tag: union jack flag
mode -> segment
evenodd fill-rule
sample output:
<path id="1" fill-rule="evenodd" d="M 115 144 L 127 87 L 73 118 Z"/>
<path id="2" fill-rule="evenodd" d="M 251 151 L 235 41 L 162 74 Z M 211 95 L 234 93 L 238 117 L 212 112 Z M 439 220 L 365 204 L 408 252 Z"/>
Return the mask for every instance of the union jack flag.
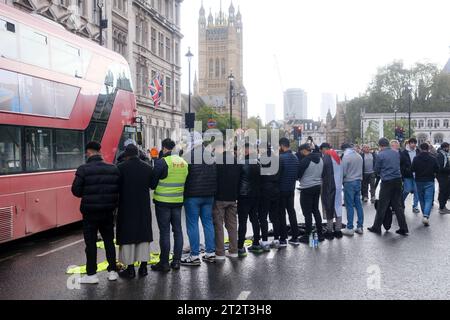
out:
<path id="1" fill-rule="evenodd" d="M 149 87 L 152 98 L 153 99 L 155 108 L 159 106 L 161 102 L 161 100 L 163 93 L 163 77 L 158 73 L 155 78 L 151 82 Z"/>

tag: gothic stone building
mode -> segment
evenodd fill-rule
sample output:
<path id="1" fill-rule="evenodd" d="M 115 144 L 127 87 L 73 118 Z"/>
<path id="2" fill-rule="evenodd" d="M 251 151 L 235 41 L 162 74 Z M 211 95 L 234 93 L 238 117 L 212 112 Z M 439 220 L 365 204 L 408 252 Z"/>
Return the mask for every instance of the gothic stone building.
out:
<path id="1" fill-rule="evenodd" d="M 346 112 L 346 102 L 338 102 L 336 109 L 336 114 L 334 118 L 331 116 L 331 112 L 332 111 L 328 110 L 326 122 L 326 141 L 331 144 L 334 149 L 340 149 L 341 145 L 345 142 L 347 142 L 348 129 L 347 128 L 345 112 Z"/>
<path id="2" fill-rule="evenodd" d="M 200 96 L 207 105 L 216 108 L 219 113 L 229 113 L 230 107 L 230 82 L 229 78 L 231 71 L 234 77 L 232 94 L 233 106 L 233 117 L 240 121 L 242 112 L 242 119 L 244 123 L 247 118 L 247 94 L 243 82 L 243 29 L 242 18 L 239 8 L 236 14 L 233 4 L 231 2 L 228 12 L 228 17 L 221 9 L 215 16 L 210 12 L 208 17 L 206 17 L 203 2 L 199 14 L 198 26 L 199 38 L 199 79 L 194 81 L 194 95 Z"/>

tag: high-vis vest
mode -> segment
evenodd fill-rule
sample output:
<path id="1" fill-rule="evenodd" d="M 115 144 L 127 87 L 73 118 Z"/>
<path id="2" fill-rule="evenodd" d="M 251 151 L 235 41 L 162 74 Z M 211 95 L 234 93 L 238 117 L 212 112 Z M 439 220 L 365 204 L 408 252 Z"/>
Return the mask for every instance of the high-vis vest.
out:
<path id="1" fill-rule="evenodd" d="M 185 182 L 188 174 L 188 164 L 183 158 L 173 155 L 163 158 L 166 163 L 168 167 L 168 174 L 166 179 L 160 180 L 156 189 L 154 193 L 154 200 L 165 203 L 183 203 L 184 199 L 183 195 L 184 191 Z"/>

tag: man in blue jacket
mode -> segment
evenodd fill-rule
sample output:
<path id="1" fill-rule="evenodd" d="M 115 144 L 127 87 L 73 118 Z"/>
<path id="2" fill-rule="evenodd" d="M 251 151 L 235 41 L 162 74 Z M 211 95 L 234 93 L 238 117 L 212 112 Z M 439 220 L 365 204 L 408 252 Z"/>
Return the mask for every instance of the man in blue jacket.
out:
<path id="1" fill-rule="evenodd" d="M 280 193 L 280 219 L 279 223 L 280 237 L 280 247 L 286 247 L 287 245 L 286 238 L 287 240 L 286 211 L 288 212 L 292 234 L 289 243 L 295 245 L 300 245 L 299 236 L 299 231 L 295 208 L 294 209 L 295 186 L 297 178 L 298 180 L 299 161 L 290 148 L 290 141 L 286 138 L 281 138 L 279 141 L 280 149 L 279 162 L 280 160 L 279 167 L 280 175 L 279 179 Z"/>
<path id="2" fill-rule="evenodd" d="M 389 147 L 390 146 L 389 141 L 385 138 L 380 138 L 379 143 L 380 151 L 377 158 L 375 166 L 375 171 L 381 178 L 381 185 L 379 195 L 379 203 L 377 207 L 376 216 L 372 227 L 368 228 L 369 231 L 377 234 L 381 234 L 381 225 L 383 224 L 388 207 L 391 206 L 397 217 L 397 219 L 400 229 L 395 232 L 401 235 L 408 235 L 408 229 L 402 204 L 402 177 L 400 169 L 400 154 Z"/>

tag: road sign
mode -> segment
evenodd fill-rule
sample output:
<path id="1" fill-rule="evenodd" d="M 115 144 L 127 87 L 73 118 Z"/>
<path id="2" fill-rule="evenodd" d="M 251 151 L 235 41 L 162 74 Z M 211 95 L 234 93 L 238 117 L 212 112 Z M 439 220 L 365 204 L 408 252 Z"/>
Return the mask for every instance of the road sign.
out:
<path id="1" fill-rule="evenodd" d="M 217 121 L 213 119 L 209 119 L 207 125 L 209 129 L 217 128 L 216 127 L 217 125 Z"/>

